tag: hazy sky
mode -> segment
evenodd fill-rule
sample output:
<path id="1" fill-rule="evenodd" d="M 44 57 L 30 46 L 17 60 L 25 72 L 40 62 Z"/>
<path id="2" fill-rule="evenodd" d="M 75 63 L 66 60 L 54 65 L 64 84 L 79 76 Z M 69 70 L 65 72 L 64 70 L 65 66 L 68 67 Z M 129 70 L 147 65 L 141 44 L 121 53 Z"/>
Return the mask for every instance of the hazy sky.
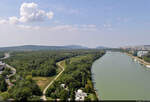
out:
<path id="1" fill-rule="evenodd" d="M 150 44 L 150 0 L 1 0 L 0 7 L 0 47 L 8 46 L 23 45 L 30 45 L 28 44 L 37 45 L 70 45 L 74 44 L 87 46 L 90 47 L 102 46 L 115 47 L 130 45 L 135 45 Z"/>

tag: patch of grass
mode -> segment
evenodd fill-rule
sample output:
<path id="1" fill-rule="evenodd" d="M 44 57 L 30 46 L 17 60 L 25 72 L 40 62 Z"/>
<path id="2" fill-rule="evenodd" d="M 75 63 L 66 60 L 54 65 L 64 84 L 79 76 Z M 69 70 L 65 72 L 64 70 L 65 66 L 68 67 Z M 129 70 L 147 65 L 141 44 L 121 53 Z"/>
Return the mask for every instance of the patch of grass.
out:
<path id="1" fill-rule="evenodd" d="M 61 66 L 64 66 L 62 67 L 66 68 L 66 64 L 65 61 L 67 60 L 62 60 L 64 61 L 59 62 Z"/>
<path id="2" fill-rule="evenodd" d="M 54 99 L 50 97 L 46 97 L 48 101 L 50 101 L 54 100 Z"/>
<path id="3" fill-rule="evenodd" d="M 33 77 L 33 80 L 35 80 L 37 84 L 40 88 L 42 91 L 43 91 L 46 86 L 56 77 L 54 76 L 52 77 Z"/>
<path id="4" fill-rule="evenodd" d="M 95 94 L 91 93 L 88 95 L 88 99 L 89 98 L 92 100 L 97 100 L 97 98 Z"/>
<path id="5" fill-rule="evenodd" d="M 70 63 L 81 61 L 83 59 L 87 57 L 88 56 L 83 55 L 85 56 L 79 56 L 71 58 L 70 59 Z"/>
<path id="6" fill-rule="evenodd" d="M 51 77 L 33 77 L 33 80 L 35 80 L 37 84 L 40 88 L 42 91 L 43 91 L 46 86 L 57 76 L 58 73 L 59 74 L 62 69 L 61 68 L 57 68 L 56 72 L 57 71 L 57 74 L 55 75 Z"/>
<path id="7" fill-rule="evenodd" d="M 41 97 L 42 96 L 34 96 L 31 98 L 27 100 L 30 101 L 35 101 L 39 102 L 39 101 Z"/>

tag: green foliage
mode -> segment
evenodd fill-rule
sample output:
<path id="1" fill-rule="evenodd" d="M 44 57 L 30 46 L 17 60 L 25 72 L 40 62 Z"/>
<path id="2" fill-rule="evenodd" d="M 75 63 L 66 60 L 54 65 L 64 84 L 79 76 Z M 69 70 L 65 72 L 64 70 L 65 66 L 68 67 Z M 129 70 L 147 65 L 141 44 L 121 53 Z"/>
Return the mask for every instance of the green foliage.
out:
<path id="1" fill-rule="evenodd" d="M 23 88 L 19 88 L 12 93 L 14 94 L 13 97 L 17 100 L 22 101 L 26 101 L 28 97 L 31 97 L 32 93 L 30 88 L 26 87 L 21 87 Z"/>
<path id="2" fill-rule="evenodd" d="M 89 80 L 88 79 L 86 86 L 85 84 L 85 89 L 87 93 L 91 93 L 95 90 L 93 90 L 93 85 L 91 81 Z"/>
<path id="3" fill-rule="evenodd" d="M 5 78 L 4 77 L 0 75 L 0 91 L 3 92 L 7 90 L 7 83 L 5 82 Z"/>
<path id="4" fill-rule="evenodd" d="M 63 100 L 67 100 L 68 98 L 68 91 L 64 89 L 62 89 L 59 94 L 60 94 L 60 99 Z"/>
<path id="5" fill-rule="evenodd" d="M 32 79 L 32 77 L 31 76 L 27 76 L 24 78 L 20 78 L 20 80 L 17 80 L 16 85 L 12 88 L 9 90 L 10 96 L 16 100 L 22 101 L 26 101 L 27 99 L 32 97 L 33 95 L 37 95 L 38 96 L 42 95 L 42 93 L 40 89 Z"/>
<path id="6" fill-rule="evenodd" d="M 3 58 L 4 56 L 4 52 L 0 52 L 0 58 Z"/>
<path id="7" fill-rule="evenodd" d="M 79 55 L 86 53 L 85 51 L 30 51 L 28 52 L 15 52 L 11 53 L 11 57 L 9 59 L 5 59 L 4 61 L 12 66 L 16 68 L 17 72 L 20 76 L 25 76 L 27 74 L 32 74 L 32 76 L 52 76 L 56 74 L 56 68 L 57 70 L 56 62 L 60 61 L 64 59 Z"/>
<path id="8" fill-rule="evenodd" d="M 2 76 L 6 77 L 8 75 L 12 73 L 10 68 L 7 68 L 7 67 L 3 70 L 2 75 Z"/>
<path id="9" fill-rule="evenodd" d="M 2 93 L 1 92 L 0 97 L 2 97 L 3 102 L 4 101 L 8 99 L 9 97 L 9 93 L 7 91 Z M 0 101 L 1 101 L 1 100 L 0 99 Z"/>
<path id="10" fill-rule="evenodd" d="M 51 98 L 56 99 L 58 98 L 64 100 L 71 98 L 73 101 L 75 96 L 75 91 L 80 88 L 85 88 L 85 86 L 88 82 L 86 81 L 91 80 L 91 66 L 93 62 L 94 61 L 98 58 L 104 54 L 104 52 L 97 50 L 67 50 L 69 51 L 64 50 L 58 51 L 37 51 L 17 52 L 13 52 L 11 53 L 11 57 L 7 59 L 4 59 L 3 61 L 16 68 L 16 72 L 17 70 L 16 76 L 13 77 L 16 81 L 14 84 L 8 91 L 10 98 L 12 98 L 16 100 L 23 101 L 35 99 L 38 99 L 42 94 L 41 90 L 40 89 L 37 85 L 32 79 L 32 76 L 53 76 L 57 74 L 56 70 L 57 68 L 56 63 L 62 60 L 67 59 L 65 63 L 66 65 L 66 69 L 61 76 L 58 81 L 55 81 L 53 85 L 49 87 L 46 93 L 46 96 L 53 97 Z M 0 89 L 5 89 L 7 84 L 6 84 L 4 79 L 4 82 L 0 81 Z M 66 88 L 62 88 L 59 84 L 63 83 L 67 86 Z M 9 70 L 6 70 L 4 74 L 8 74 Z M 72 60 L 71 57 L 75 57 L 75 60 Z M 80 56 L 77 60 L 75 56 Z M 94 90 L 92 88 L 90 86 L 90 90 Z"/>
<path id="11" fill-rule="evenodd" d="M 148 54 L 142 57 L 145 61 L 150 62 L 150 53 L 148 53 Z"/>
<path id="12" fill-rule="evenodd" d="M 80 56 L 74 57 L 66 60 L 66 68 L 65 70 L 59 79 L 60 80 L 55 81 L 54 85 L 51 87 L 49 87 L 46 93 L 47 96 L 51 97 L 56 99 L 57 98 L 64 100 L 68 99 L 69 97 L 72 100 L 74 100 L 75 96 L 75 91 L 78 89 L 82 89 L 86 91 L 88 93 L 94 93 L 94 91 L 91 75 L 91 68 L 93 61 L 94 61 L 100 57 L 104 54 L 104 52 L 98 51 L 90 51 L 85 54 Z M 59 86 L 62 84 L 62 83 L 66 85 L 66 88 L 63 88 Z M 61 94 L 62 93 L 64 94 Z M 87 99 L 88 101 L 88 98 Z"/>

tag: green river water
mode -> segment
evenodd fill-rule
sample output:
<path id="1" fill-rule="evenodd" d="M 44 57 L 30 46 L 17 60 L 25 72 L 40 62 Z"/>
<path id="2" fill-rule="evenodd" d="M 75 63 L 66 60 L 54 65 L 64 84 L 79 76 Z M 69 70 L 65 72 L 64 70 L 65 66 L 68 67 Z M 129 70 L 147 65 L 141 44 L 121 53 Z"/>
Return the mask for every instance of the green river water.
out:
<path id="1" fill-rule="evenodd" d="M 123 53 L 117 52 L 107 52 L 105 55 L 93 63 L 92 67 L 93 79 L 96 83 L 95 84 L 95 88 L 99 91 L 97 91 L 99 96 L 101 100 L 150 100 L 150 69 L 148 69 L 144 66 L 135 61 L 129 56 Z"/>

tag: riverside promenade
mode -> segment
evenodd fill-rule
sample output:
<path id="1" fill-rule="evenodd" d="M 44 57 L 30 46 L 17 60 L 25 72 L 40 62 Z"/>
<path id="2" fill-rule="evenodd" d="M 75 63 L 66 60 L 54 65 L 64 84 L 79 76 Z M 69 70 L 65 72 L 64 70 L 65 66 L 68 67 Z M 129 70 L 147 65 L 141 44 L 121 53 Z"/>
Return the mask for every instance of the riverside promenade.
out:
<path id="1" fill-rule="evenodd" d="M 146 67 L 150 66 L 150 63 L 145 61 L 142 59 L 136 56 L 134 56 L 130 54 L 126 53 L 126 54 L 134 59 L 135 59 L 145 66 L 146 66 Z M 150 68 L 150 67 L 149 67 L 149 68 Z"/>

